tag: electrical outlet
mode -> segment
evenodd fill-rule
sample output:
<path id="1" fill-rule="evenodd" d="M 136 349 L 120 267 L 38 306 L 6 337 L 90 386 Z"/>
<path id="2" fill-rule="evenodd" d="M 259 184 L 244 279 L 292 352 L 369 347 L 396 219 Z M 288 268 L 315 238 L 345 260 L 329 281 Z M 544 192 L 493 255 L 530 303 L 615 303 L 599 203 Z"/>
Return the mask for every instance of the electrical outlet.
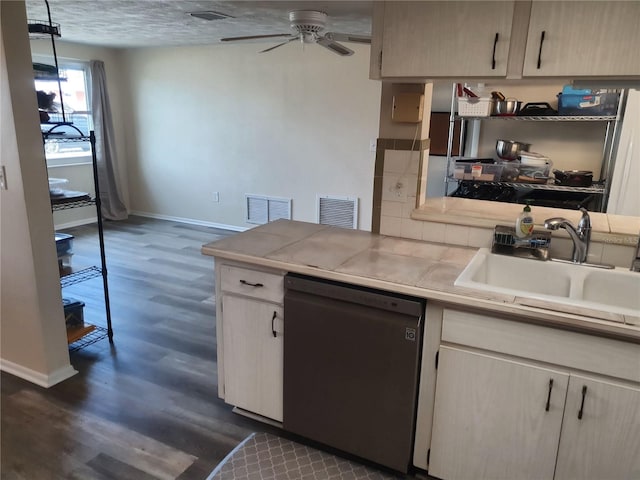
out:
<path id="1" fill-rule="evenodd" d="M 212 197 L 212 201 L 215 202 L 219 202 L 219 192 L 213 192 Z"/>
<path id="2" fill-rule="evenodd" d="M 376 152 L 377 148 L 377 140 L 375 139 L 371 139 L 370 142 L 370 152 Z"/>
<path id="3" fill-rule="evenodd" d="M 404 193 L 404 186 L 402 182 L 400 181 L 398 181 L 395 186 L 395 191 L 396 197 L 400 198 L 403 197 Z"/>

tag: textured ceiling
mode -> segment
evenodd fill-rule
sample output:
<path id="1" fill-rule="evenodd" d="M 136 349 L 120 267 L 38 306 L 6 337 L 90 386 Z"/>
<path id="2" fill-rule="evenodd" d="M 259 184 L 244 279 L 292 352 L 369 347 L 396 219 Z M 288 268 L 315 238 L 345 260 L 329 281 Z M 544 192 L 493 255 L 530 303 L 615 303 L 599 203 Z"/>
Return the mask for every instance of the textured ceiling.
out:
<path id="1" fill-rule="evenodd" d="M 78 43 L 114 47 L 133 47 L 216 44 L 224 37 L 281 33 L 290 33 L 288 11 L 301 9 L 325 11 L 329 16 L 325 32 L 333 32 L 370 35 L 372 1 L 209 1 L 187 0 L 49 0 L 52 21 L 61 25 L 62 40 Z M 47 20 L 47 12 L 44 0 L 26 0 L 28 19 Z M 206 11 L 211 10 L 235 17 L 220 20 L 208 21 L 188 16 L 187 12 Z M 270 43 L 280 43 L 272 39 Z"/>

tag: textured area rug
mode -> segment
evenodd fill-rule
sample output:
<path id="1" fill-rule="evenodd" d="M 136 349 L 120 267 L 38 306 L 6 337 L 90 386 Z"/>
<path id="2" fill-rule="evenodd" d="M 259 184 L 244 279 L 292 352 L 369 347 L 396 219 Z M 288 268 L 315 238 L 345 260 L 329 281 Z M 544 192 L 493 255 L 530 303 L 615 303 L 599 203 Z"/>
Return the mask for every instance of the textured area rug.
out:
<path id="1" fill-rule="evenodd" d="M 279 437 L 264 433 L 254 433 L 237 446 L 213 471 L 206 480 L 382 480 L 403 478 L 388 474 L 330 454 Z"/>

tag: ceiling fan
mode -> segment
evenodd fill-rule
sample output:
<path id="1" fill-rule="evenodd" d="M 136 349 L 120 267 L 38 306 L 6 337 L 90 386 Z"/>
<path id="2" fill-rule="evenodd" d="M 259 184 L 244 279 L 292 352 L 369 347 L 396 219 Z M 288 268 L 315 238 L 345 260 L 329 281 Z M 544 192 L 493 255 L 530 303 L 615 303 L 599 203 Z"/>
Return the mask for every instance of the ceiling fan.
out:
<path id="1" fill-rule="evenodd" d="M 305 10 L 298 10 L 289 12 L 289 16 L 290 26 L 294 33 L 285 33 L 261 35 L 221 38 L 221 42 L 228 42 L 259 39 L 276 38 L 281 37 L 286 41 L 261 51 L 260 53 L 268 52 L 291 42 L 298 40 L 303 44 L 308 44 L 315 43 L 322 46 L 339 55 L 344 56 L 353 55 L 354 51 L 337 42 L 340 41 L 371 44 L 371 36 L 328 32 L 322 34 L 326 24 L 327 14 L 319 11 Z"/>

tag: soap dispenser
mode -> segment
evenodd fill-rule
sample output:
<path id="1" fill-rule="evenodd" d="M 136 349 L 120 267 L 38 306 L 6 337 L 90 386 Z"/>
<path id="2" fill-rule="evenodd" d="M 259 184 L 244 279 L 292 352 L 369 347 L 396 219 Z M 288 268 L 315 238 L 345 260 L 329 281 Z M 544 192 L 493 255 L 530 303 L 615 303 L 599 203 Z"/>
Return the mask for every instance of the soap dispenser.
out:
<path id="1" fill-rule="evenodd" d="M 518 238 L 525 238 L 529 237 L 532 233 L 534 228 L 534 221 L 529 204 L 527 204 L 516 220 L 515 229 L 515 233 Z"/>

